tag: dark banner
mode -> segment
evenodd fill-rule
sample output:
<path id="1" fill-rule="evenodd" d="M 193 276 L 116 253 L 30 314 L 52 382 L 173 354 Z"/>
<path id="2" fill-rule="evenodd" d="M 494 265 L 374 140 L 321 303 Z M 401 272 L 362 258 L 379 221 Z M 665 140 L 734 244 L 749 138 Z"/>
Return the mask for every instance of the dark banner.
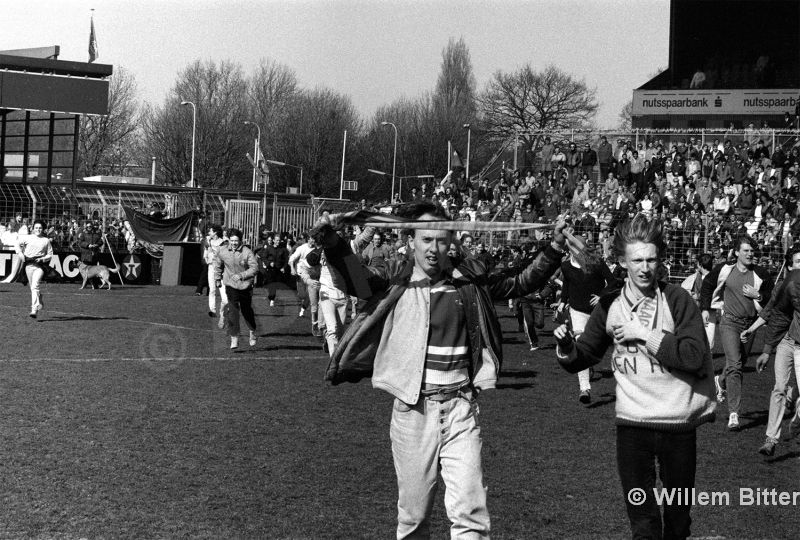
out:
<path id="1" fill-rule="evenodd" d="M 123 206 L 128 221 L 137 240 L 142 240 L 150 243 L 159 244 L 166 242 L 184 242 L 188 239 L 191 229 L 193 213 L 189 212 L 177 218 L 171 219 L 159 219 L 140 213 L 129 207 Z"/>
<path id="2" fill-rule="evenodd" d="M 142 254 L 114 254 L 119 267 L 119 273 L 124 283 L 141 284 L 152 284 L 152 259 L 147 253 Z M 80 252 L 64 251 L 54 252 L 50 265 L 65 281 L 78 282 L 82 281 L 79 270 L 80 258 Z M 5 280 L 12 271 L 14 251 L 0 251 L 0 281 Z M 114 263 L 110 254 L 106 253 L 100 253 L 100 263 L 114 269 Z M 112 286 L 120 284 L 117 275 L 111 275 Z"/>

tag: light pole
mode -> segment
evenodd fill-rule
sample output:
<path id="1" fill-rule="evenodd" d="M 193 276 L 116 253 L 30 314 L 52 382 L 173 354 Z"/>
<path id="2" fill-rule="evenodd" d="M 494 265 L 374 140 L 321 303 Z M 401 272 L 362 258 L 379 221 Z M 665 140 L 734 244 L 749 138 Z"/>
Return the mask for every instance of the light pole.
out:
<path id="1" fill-rule="evenodd" d="M 252 190 L 255 191 L 257 186 L 256 179 L 257 171 L 259 166 L 260 148 L 260 139 L 261 133 L 259 125 L 257 123 L 249 121 L 244 121 L 243 124 L 246 125 L 254 125 L 257 129 L 257 138 L 255 142 L 255 147 L 253 160 L 254 164 L 253 173 L 252 186 Z M 265 190 L 266 192 L 266 185 Z"/>
<path id="2" fill-rule="evenodd" d="M 391 125 L 394 129 L 395 136 L 394 143 L 394 150 L 393 167 L 392 178 L 391 191 L 390 204 L 392 204 L 394 200 L 394 193 L 396 170 L 396 165 L 397 145 L 398 133 L 397 128 L 395 124 L 390 122 L 382 121 L 381 124 L 383 126 Z"/>
<path id="3" fill-rule="evenodd" d="M 470 124 L 463 124 L 463 128 L 468 129 L 468 140 L 466 162 L 467 160 L 466 167 L 466 179 L 469 183 L 470 160 L 470 151 L 471 135 L 471 131 Z"/>
<path id="4" fill-rule="evenodd" d="M 264 160 L 269 164 L 285 167 L 290 167 L 294 168 L 299 169 L 300 173 L 299 189 L 299 193 L 302 193 L 303 173 L 303 167 L 289 164 L 283 162 L 272 160 Z"/>
<path id="5" fill-rule="evenodd" d="M 195 187 L 194 174 L 195 152 L 196 130 L 196 107 L 194 103 L 190 101 L 182 101 L 181 104 L 182 106 L 191 105 L 193 112 L 192 144 L 191 159 L 190 187 Z"/>

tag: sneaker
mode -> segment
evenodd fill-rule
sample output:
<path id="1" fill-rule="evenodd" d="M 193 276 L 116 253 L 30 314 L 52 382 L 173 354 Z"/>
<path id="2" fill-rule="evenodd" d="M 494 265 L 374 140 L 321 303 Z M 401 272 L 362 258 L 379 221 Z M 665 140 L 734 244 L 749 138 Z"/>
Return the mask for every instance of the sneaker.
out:
<path id="1" fill-rule="evenodd" d="M 317 325 L 316 324 L 312 324 L 311 330 L 312 334 L 312 336 L 316 337 L 320 337 L 321 335 L 320 331 Z"/>
<path id="2" fill-rule="evenodd" d="M 737 431 L 740 426 L 739 421 L 738 414 L 734 412 L 729 414 L 729 420 L 727 426 L 728 430 L 733 431 Z"/>
<path id="3" fill-rule="evenodd" d="M 716 398 L 719 403 L 723 403 L 726 399 L 726 390 L 721 387 L 720 380 L 720 376 L 715 374 L 714 381 L 715 385 L 717 394 Z"/>
<path id="4" fill-rule="evenodd" d="M 232 350 L 234 350 L 238 348 L 238 336 L 233 336 L 231 337 L 230 348 Z"/>
<path id="5" fill-rule="evenodd" d="M 202 296 L 202 293 L 200 292 L 195 292 L 194 295 L 197 296 Z"/>
<path id="6" fill-rule="evenodd" d="M 269 306 L 274 308 L 275 304 L 274 300 L 270 300 Z"/>
<path id="7" fill-rule="evenodd" d="M 250 347 L 254 347 L 256 345 L 257 341 L 257 336 L 255 332 L 254 331 L 250 331 L 249 338 L 249 343 Z"/>
<path id="8" fill-rule="evenodd" d="M 208 311 L 208 316 L 212 318 L 216 316 L 215 312 L 213 311 Z"/>
<path id="9" fill-rule="evenodd" d="M 588 390 L 581 390 L 579 396 L 579 402 L 585 404 L 587 404 L 591 402 L 591 398 L 590 391 Z"/>
<path id="10" fill-rule="evenodd" d="M 530 349 L 530 351 L 535 351 L 539 349 L 540 347 L 538 343 L 534 343 L 536 344 L 531 344 Z"/>
<path id="11" fill-rule="evenodd" d="M 305 309 L 301 307 L 299 311 L 299 313 L 298 317 L 303 317 L 305 313 Z"/>
<path id="12" fill-rule="evenodd" d="M 796 424 L 793 422 L 791 422 L 788 430 L 786 436 L 786 440 L 791 440 L 800 435 L 800 424 Z"/>
<path id="13" fill-rule="evenodd" d="M 37 317 L 37 311 L 34 307 L 29 315 L 31 318 L 36 319 Z"/>
<path id="14" fill-rule="evenodd" d="M 765 442 L 758 450 L 759 453 L 766 456 L 773 456 L 775 451 L 776 443 L 768 438 Z"/>

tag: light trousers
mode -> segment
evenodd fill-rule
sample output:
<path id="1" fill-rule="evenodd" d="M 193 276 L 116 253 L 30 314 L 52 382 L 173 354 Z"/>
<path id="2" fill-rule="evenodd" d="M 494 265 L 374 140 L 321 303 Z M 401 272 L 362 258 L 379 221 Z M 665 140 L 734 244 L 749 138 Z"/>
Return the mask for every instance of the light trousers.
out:
<path id="1" fill-rule="evenodd" d="M 576 339 L 582 334 L 591 315 L 574 309 L 570 307 L 569 310 L 573 331 Z M 580 391 L 587 391 L 591 390 L 590 378 L 591 370 L 588 368 L 577 373 Z"/>
<path id="2" fill-rule="evenodd" d="M 42 308 L 40 285 L 40 283 L 44 275 L 44 271 L 40 266 L 33 264 L 29 264 L 25 266 L 26 275 L 28 280 L 31 293 L 31 305 L 32 311 Z"/>
<path id="3" fill-rule="evenodd" d="M 397 539 L 430 539 L 430 517 L 438 485 L 439 469 L 445 485 L 444 501 L 448 517 L 451 522 L 450 535 L 452 539 L 478 539 L 489 538 L 490 520 L 486 502 L 487 489 L 483 480 L 481 461 L 482 441 L 478 422 L 479 408 L 471 393 L 443 402 L 438 402 L 421 398 L 413 407 L 395 398 L 390 429 L 393 457 L 398 483 L 398 516 Z"/>
<path id="4" fill-rule="evenodd" d="M 216 285 L 214 264 L 210 264 L 208 267 L 208 286 L 209 290 L 208 299 L 209 312 L 217 312 L 216 303 L 217 293 L 219 293 L 221 299 L 219 313 L 221 317 L 223 309 L 228 302 L 226 290 L 224 285 L 218 288 Z"/>
<path id="5" fill-rule="evenodd" d="M 344 332 L 344 324 L 346 320 L 347 310 L 350 303 L 350 296 L 336 297 L 331 297 L 323 291 L 320 295 L 319 309 L 325 324 L 325 337 L 328 347 L 328 352 L 332 356 L 340 339 Z"/>
<path id="6" fill-rule="evenodd" d="M 790 338 L 786 337 L 777 346 L 774 362 L 775 382 L 774 387 L 770 395 L 768 422 L 766 430 L 766 437 L 776 442 L 781 438 L 781 424 L 783 420 L 786 402 L 797 398 L 793 395 L 789 395 L 789 382 L 793 370 L 798 381 L 800 381 L 800 345 Z M 795 410 L 792 420 L 793 425 L 800 426 L 800 411 Z"/>

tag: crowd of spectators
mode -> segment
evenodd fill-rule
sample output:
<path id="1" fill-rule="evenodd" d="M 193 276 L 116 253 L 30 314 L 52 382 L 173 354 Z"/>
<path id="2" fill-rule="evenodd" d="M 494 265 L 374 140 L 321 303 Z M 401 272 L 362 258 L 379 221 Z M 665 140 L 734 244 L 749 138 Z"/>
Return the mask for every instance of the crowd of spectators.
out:
<path id="1" fill-rule="evenodd" d="M 468 182 L 459 168 L 439 182 L 422 182 L 412 187 L 405 201 L 426 199 L 444 206 L 455 220 L 537 223 L 553 223 L 559 217 L 565 217 L 581 235 L 608 255 L 608 241 L 616 224 L 640 212 L 663 219 L 668 246 L 665 264 L 677 278 L 692 272 L 697 255 L 703 252 L 711 253 L 719 263 L 728 257 L 735 237 L 745 233 L 754 237 L 761 247 L 762 264 L 775 267 L 793 238 L 800 236 L 800 147 L 795 141 L 772 148 L 754 129 L 735 139 L 722 137 L 706 143 L 695 137 L 676 141 L 653 140 L 637 144 L 621 138 L 611 142 L 603 135 L 596 146 L 585 142 L 544 140 L 533 166 L 514 171 L 503 171 L 497 178 Z M 104 236 L 113 251 L 137 251 L 136 240 L 120 218 L 102 220 L 95 214 L 78 219 L 65 214 L 50 220 L 46 232 L 56 250 L 79 250 L 79 237 L 89 223 L 94 231 Z M 522 250 L 549 242 L 547 228 L 529 231 L 477 235 L 476 244 L 501 266 Z M 14 219 L 3 223 L 7 235 L 27 228 L 27 217 L 19 213 Z M 304 231 L 295 229 L 281 235 L 283 244 L 290 248 Z M 361 200 L 360 208 L 375 209 L 380 206 Z M 387 236 L 386 243 L 391 245 L 398 240 Z"/>

